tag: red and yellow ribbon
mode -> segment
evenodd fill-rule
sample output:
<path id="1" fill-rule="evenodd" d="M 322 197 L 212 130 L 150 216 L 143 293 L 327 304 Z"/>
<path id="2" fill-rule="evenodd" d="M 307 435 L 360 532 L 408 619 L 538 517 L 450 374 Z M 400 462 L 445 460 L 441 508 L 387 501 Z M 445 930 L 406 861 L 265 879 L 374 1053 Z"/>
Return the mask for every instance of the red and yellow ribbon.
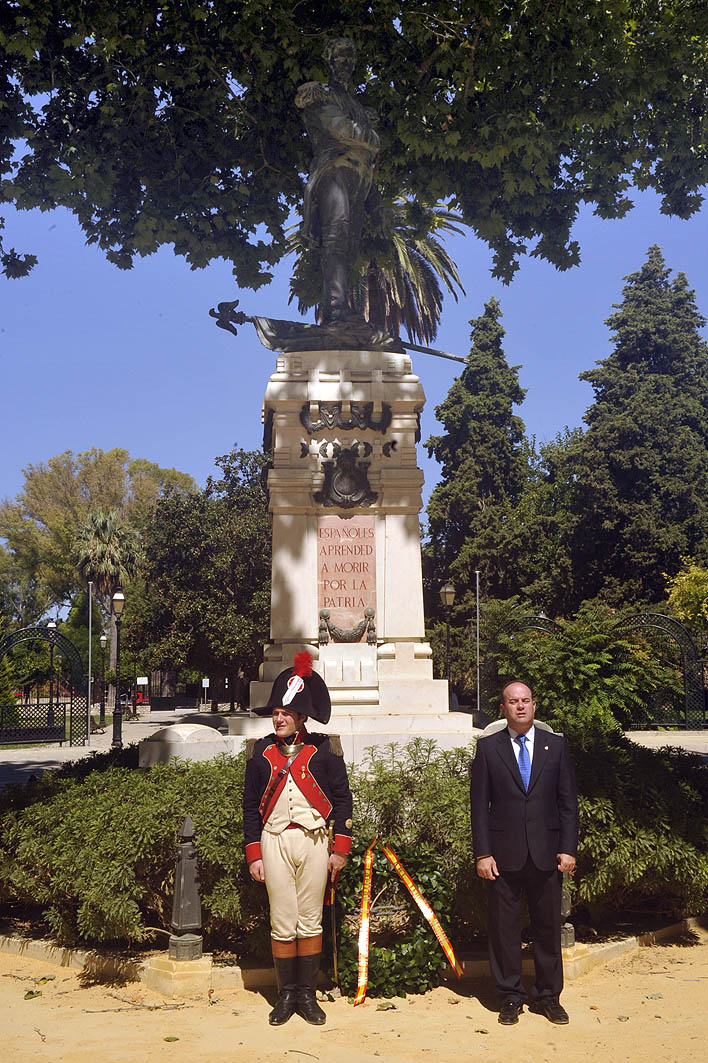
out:
<path id="1" fill-rule="evenodd" d="M 436 915 L 392 849 L 374 838 L 365 855 L 358 946 L 358 982 L 354 1005 L 355 1007 L 365 999 L 368 982 L 370 922 L 374 849 L 379 845 L 433 931 L 448 961 L 459 978 L 463 977 L 463 969 L 457 960 L 451 944 Z"/>
<path id="2" fill-rule="evenodd" d="M 358 979 L 357 990 L 354 1002 L 355 1007 L 364 1000 L 368 983 L 369 951 L 370 921 L 372 879 L 373 852 L 379 840 L 375 837 L 366 851 L 364 861 L 364 873 L 361 904 L 358 945 Z"/>

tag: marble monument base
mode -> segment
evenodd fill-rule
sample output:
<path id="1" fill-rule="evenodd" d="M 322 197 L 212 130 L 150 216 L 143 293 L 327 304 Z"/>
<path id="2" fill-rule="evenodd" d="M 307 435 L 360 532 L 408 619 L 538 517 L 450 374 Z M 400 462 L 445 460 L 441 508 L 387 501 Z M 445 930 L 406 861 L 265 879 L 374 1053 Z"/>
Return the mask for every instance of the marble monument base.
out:
<path id="1" fill-rule="evenodd" d="M 351 763 L 360 763 L 366 759 L 366 750 L 371 747 L 384 747 L 392 743 L 404 745 L 416 738 L 432 739 L 444 750 L 468 746 L 479 731 L 473 724 L 471 714 L 448 712 L 448 683 L 431 677 L 430 647 L 427 643 L 410 641 L 378 645 L 332 643 L 319 647 L 300 644 L 295 647 L 283 647 L 282 657 L 272 645 L 267 648 L 264 670 L 269 679 L 251 684 L 251 705 L 264 707 L 267 703 L 273 679 L 299 649 L 307 648 L 315 658 L 315 666 L 327 683 L 332 701 L 332 715 L 329 724 L 325 726 L 313 721 L 310 726 L 312 730 L 339 734 L 346 760 Z M 238 736 L 242 738 L 260 737 L 271 732 L 270 718 L 244 714 L 229 719 L 229 739 Z"/>
<path id="2" fill-rule="evenodd" d="M 301 649 L 309 651 L 332 696 L 332 718 L 326 730 L 341 735 L 348 760 L 361 761 L 367 746 L 406 742 L 417 736 L 434 738 L 445 748 L 468 745 L 474 733 L 471 717 L 449 711 L 448 683 L 433 677 L 432 652 L 425 633 L 419 520 L 423 481 L 416 450 L 425 395 L 409 355 L 400 349 L 290 350 L 278 355 L 266 389 L 263 412 L 265 448 L 273 455 L 268 477 L 269 510 L 272 522 L 272 562 L 270 635 L 258 681 L 251 684 L 250 707 L 266 706 L 273 681 Z M 244 716 L 230 720 L 232 736 L 249 737 L 269 733 L 270 720 Z"/>
<path id="3" fill-rule="evenodd" d="M 378 713 L 335 714 L 326 726 L 314 721 L 308 726 L 314 731 L 340 735 L 345 758 L 348 763 L 361 764 L 366 762 L 368 749 L 374 747 L 380 750 L 393 743 L 403 747 L 416 738 L 434 740 L 441 751 L 464 747 L 468 748 L 482 731 L 473 725 L 473 718 L 468 713 L 384 714 Z M 229 735 L 224 736 L 234 755 L 239 752 L 247 738 L 260 738 L 273 731 L 269 717 L 243 716 L 229 718 Z"/>
<path id="4" fill-rule="evenodd" d="M 432 679 L 431 647 L 425 642 L 410 640 L 387 642 L 379 645 L 331 643 L 319 647 L 306 644 L 267 646 L 262 673 L 264 679 L 250 684 L 251 707 L 266 706 L 273 680 L 299 650 L 306 649 L 315 657 L 315 667 L 327 684 L 332 702 L 332 715 L 338 717 L 352 714 L 415 715 L 442 714 L 448 712 L 448 681 Z"/>

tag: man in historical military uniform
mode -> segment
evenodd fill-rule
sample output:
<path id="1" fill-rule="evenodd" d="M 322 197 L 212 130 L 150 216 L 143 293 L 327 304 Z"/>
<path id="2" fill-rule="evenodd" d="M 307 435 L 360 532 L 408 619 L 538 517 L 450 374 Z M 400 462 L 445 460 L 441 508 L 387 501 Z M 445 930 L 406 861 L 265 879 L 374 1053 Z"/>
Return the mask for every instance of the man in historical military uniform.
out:
<path id="1" fill-rule="evenodd" d="M 311 245 L 320 248 L 323 277 L 322 319 L 323 325 L 363 321 L 362 316 L 350 308 L 348 299 L 349 273 L 357 255 L 365 209 L 378 208 L 378 197 L 373 180 L 380 139 L 373 125 L 377 116 L 372 110 L 364 108 L 348 88 L 356 59 L 355 47 L 351 39 L 332 39 L 325 45 L 324 58 L 330 68 L 329 83 L 309 82 L 298 88 L 295 103 L 303 112 L 303 118 L 313 146 L 314 164 L 305 192 L 302 234 Z"/>
<path id="2" fill-rule="evenodd" d="M 312 656 L 306 652 L 296 654 L 292 668 L 286 669 L 275 679 L 267 707 L 254 711 L 272 716 L 274 732 L 259 740 L 250 740 L 247 746 L 247 763 L 243 802 L 246 857 L 252 879 L 266 884 L 270 906 L 272 950 L 280 995 L 268 1019 L 271 1025 L 283 1025 L 296 1011 L 308 1022 L 321 1026 L 327 1017 L 316 1001 L 315 988 L 322 947 L 322 908 L 328 877 L 334 881 L 347 860 L 351 845 L 352 801 L 341 745 L 337 736 L 307 732 L 305 725 L 308 716 L 326 725 L 332 710 L 326 683 L 312 669 Z M 327 820 L 333 820 L 333 842 L 330 853 Z"/>

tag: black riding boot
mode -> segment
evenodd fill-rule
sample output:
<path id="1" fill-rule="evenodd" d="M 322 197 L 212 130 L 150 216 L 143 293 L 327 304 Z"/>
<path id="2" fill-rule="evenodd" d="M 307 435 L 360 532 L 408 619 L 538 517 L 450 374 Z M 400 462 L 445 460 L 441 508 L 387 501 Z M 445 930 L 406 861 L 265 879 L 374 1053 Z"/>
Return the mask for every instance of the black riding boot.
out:
<path id="1" fill-rule="evenodd" d="M 269 1015 L 269 1024 L 276 1026 L 286 1023 L 298 1009 L 298 956 L 274 957 L 274 961 L 279 993 L 278 1000 Z"/>
<path id="2" fill-rule="evenodd" d="M 359 325 L 366 325 L 363 315 L 349 306 L 349 264 L 347 256 L 342 253 L 323 248 L 321 253 L 323 281 L 323 289 L 321 313 L 322 323 L 325 327 L 350 324 Z"/>
<path id="3" fill-rule="evenodd" d="M 299 1015 L 309 1023 L 316 1025 L 323 1025 L 326 1021 L 326 1014 L 317 1003 L 315 989 L 316 981 L 319 970 L 321 953 L 307 955 L 298 955 L 297 960 L 297 1002 L 296 1009 Z"/>

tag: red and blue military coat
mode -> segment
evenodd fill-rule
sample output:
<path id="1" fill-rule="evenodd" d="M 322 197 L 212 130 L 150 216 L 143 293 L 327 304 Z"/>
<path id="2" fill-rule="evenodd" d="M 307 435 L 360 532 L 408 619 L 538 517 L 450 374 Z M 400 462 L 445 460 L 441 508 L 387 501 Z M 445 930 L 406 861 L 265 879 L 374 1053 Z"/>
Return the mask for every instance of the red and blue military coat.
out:
<path id="1" fill-rule="evenodd" d="M 333 851 L 346 855 L 350 852 L 352 828 L 352 797 L 340 742 L 337 736 L 307 732 L 303 727 L 294 740 L 304 744 L 289 768 L 293 780 L 307 800 L 323 818 L 334 822 Z M 247 746 L 247 761 L 243 801 L 243 819 L 246 859 L 248 864 L 261 858 L 260 841 L 263 827 L 286 783 L 287 775 L 283 774 L 275 786 L 272 786 L 288 759 L 273 733 Z"/>

